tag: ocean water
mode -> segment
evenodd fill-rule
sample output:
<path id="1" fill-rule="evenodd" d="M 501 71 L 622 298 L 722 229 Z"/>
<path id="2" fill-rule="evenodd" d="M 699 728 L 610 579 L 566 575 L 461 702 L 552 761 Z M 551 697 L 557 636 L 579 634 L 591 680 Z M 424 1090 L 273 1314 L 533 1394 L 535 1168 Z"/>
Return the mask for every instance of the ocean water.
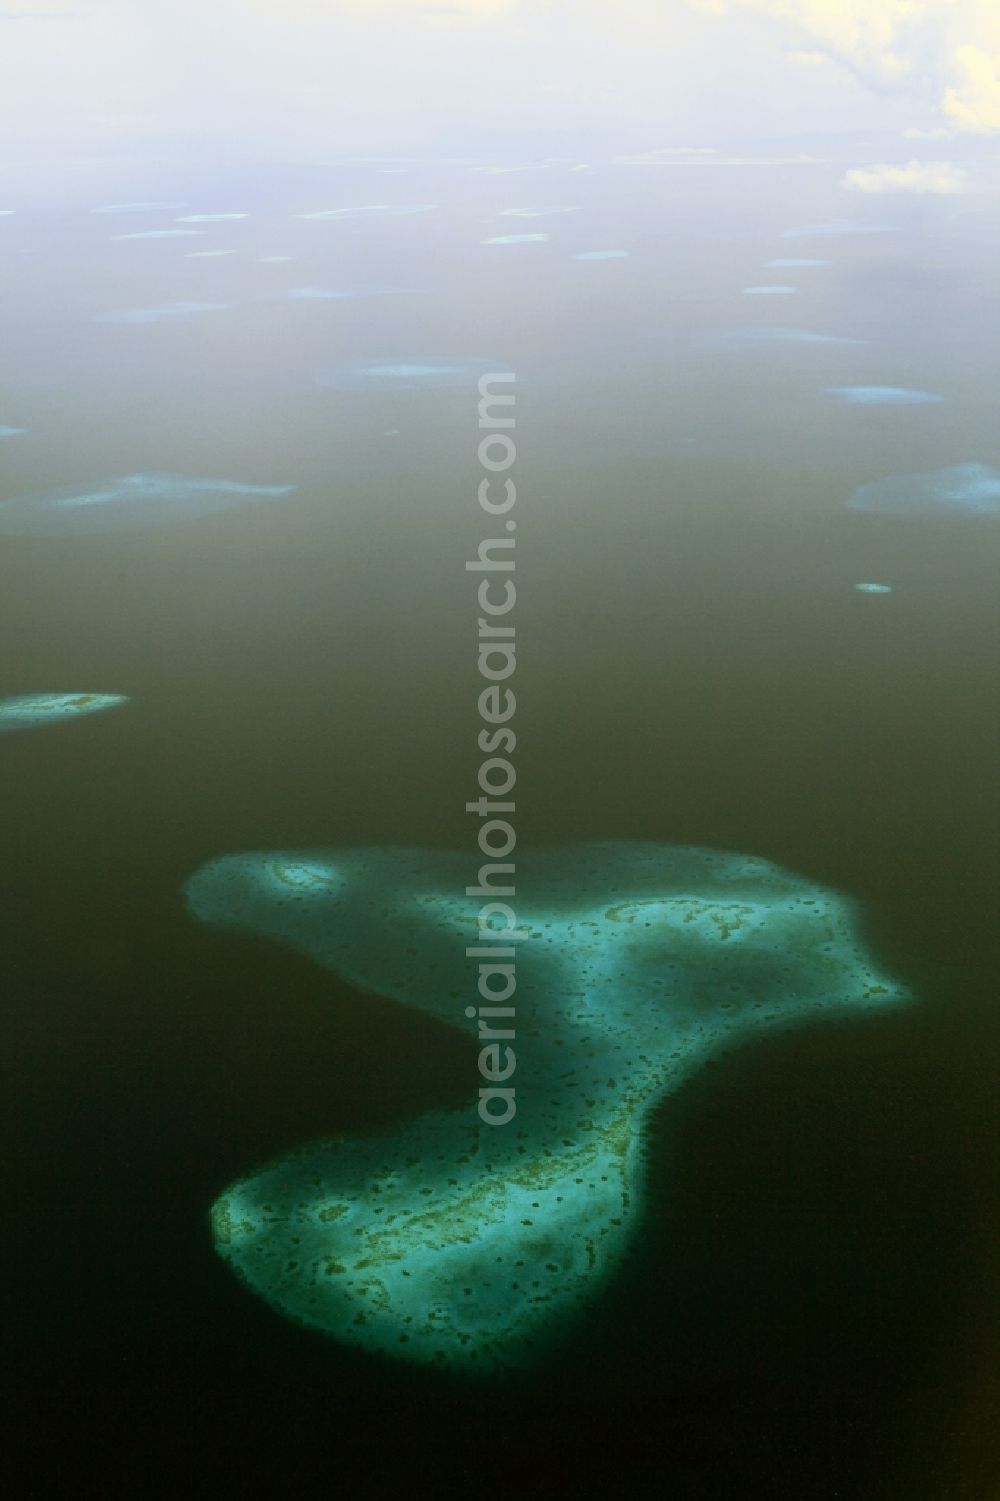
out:
<path id="1" fill-rule="evenodd" d="M 996 1345 L 995 1174 L 998 515 L 907 501 L 906 477 L 997 470 L 998 209 L 986 198 L 844 219 L 833 175 L 804 166 L 657 175 L 626 163 L 573 172 L 568 158 L 501 175 L 474 161 L 206 170 L 91 166 L 8 182 L 0 244 L 4 365 L 0 387 L 0 697 L 110 695 L 115 713 L 49 715 L 2 735 L 4 925 L 9 1403 L 38 1476 L 53 1464 L 70 1494 L 85 1468 L 138 1495 L 155 1469 L 191 1492 L 345 1486 L 352 1494 L 461 1494 L 818 1498 L 986 1496 L 987 1368 Z M 642 1207 L 629 1246 L 598 1291 L 529 1367 L 485 1380 L 405 1362 L 295 1325 L 238 1280 L 214 1248 L 210 1211 L 229 1185 L 312 1142 L 398 1133 L 426 1112 L 476 1112 L 476 1041 L 465 1031 L 261 934 L 201 924 L 184 899 L 194 874 L 219 858 L 256 850 L 427 849 L 431 869 L 482 863 L 466 801 L 477 796 L 476 578 L 464 569 L 491 525 L 477 506 L 477 380 L 491 369 L 516 372 L 518 863 L 530 888 L 533 850 L 564 850 L 566 880 L 592 842 L 688 846 L 763 859 L 853 903 L 859 943 L 907 994 L 906 1005 L 800 1016 L 793 1027 L 747 1033 L 676 1080 L 651 1112 L 641 1144 Z M 797 295 L 745 297 L 773 262 Z M 545 218 L 544 238 L 509 235 L 511 218 Z M 878 483 L 893 504 L 858 509 L 851 496 Z M 896 393 L 895 399 L 835 400 L 844 391 Z"/>

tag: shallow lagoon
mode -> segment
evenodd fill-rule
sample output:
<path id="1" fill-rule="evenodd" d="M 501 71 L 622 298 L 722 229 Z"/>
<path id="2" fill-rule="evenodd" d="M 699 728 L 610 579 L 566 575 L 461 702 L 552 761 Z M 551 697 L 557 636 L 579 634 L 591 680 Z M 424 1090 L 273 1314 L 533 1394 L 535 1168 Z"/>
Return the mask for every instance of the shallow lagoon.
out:
<path id="1" fill-rule="evenodd" d="M 908 388 L 884 386 L 849 386 L 830 388 L 830 394 L 836 397 L 845 405 L 862 406 L 922 406 L 939 402 L 945 398 L 937 394 Z"/>
<path id="2" fill-rule="evenodd" d="M 965 463 L 945 469 L 922 474 L 891 476 L 858 487 L 849 503 L 853 509 L 883 514 L 921 518 L 1000 515 L 1000 471 L 980 463 Z"/>
<path id="3" fill-rule="evenodd" d="M 33 729 L 69 721 L 120 706 L 127 701 L 123 695 L 79 693 L 38 693 L 0 700 L 0 733 Z"/>
<path id="4" fill-rule="evenodd" d="M 201 921 L 290 944 L 331 968 L 361 991 L 390 996 L 477 1037 L 477 1016 L 517 1016 L 502 1037 L 518 1038 L 520 1107 L 508 1130 L 470 1122 L 468 1109 L 425 1116 L 396 1135 L 309 1145 L 226 1190 L 212 1210 L 217 1251 L 250 1286 L 283 1314 L 343 1341 L 403 1359 L 492 1373 L 532 1364 L 598 1296 L 625 1253 L 643 1215 L 642 1145 L 652 1107 L 713 1056 L 761 1028 L 787 1028 L 810 1018 L 901 1004 L 906 992 L 875 968 L 859 944 L 849 903 L 758 859 L 703 850 L 611 843 L 535 852 L 519 904 L 515 1007 L 455 1013 L 466 970 L 465 944 L 476 930 L 477 901 L 461 897 L 462 857 L 396 849 L 273 852 L 223 857 L 196 873 L 185 889 L 189 909 Z"/>
<path id="5" fill-rule="evenodd" d="M 322 366 L 315 374 L 315 382 L 334 390 L 383 392 L 396 391 L 420 391 L 466 387 L 469 381 L 477 382 L 482 373 L 508 371 L 509 363 L 486 360 L 424 358 L 418 357 L 389 358 L 349 365 Z"/>
<path id="6" fill-rule="evenodd" d="M 118 312 L 95 315 L 95 321 L 101 322 L 146 325 L 166 322 L 183 321 L 207 313 L 225 311 L 229 305 L 217 303 L 207 303 L 192 301 L 180 301 L 157 307 L 131 309 Z M 206 252 L 211 255 L 217 252 Z"/>
<path id="7" fill-rule="evenodd" d="M 271 486 L 247 484 L 237 481 L 166 474 L 130 474 L 80 491 L 73 486 L 24 496 L 0 503 L 0 534 L 18 537 L 55 537 L 78 536 L 162 526 L 207 516 L 245 503 L 278 500 L 292 493 L 295 486 Z"/>

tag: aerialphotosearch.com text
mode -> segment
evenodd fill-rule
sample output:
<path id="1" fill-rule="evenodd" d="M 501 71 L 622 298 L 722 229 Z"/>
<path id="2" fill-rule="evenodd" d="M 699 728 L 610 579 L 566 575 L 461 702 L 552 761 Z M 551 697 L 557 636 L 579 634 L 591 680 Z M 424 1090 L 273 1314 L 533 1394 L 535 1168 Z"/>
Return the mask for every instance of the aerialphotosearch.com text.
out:
<path id="1" fill-rule="evenodd" d="M 480 1086 L 478 1108 L 483 1123 L 497 1127 L 509 1123 L 516 1115 L 516 1023 L 516 960 L 517 922 L 513 903 L 516 894 L 515 765 L 516 735 L 513 726 L 517 701 L 511 684 L 516 669 L 515 580 L 517 490 L 511 471 L 516 461 L 513 373 L 488 373 L 478 383 L 479 466 L 483 472 L 478 485 L 478 504 L 502 534 L 480 541 L 476 559 L 465 563 L 467 573 L 479 576 L 477 650 L 481 686 L 478 696 L 479 732 L 478 798 L 466 803 L 466 811 L 479 819 L 477 847 L 485 862 L 479 865 L 477 883 L 466 888 L 466 896 L 480 899 L 477 940 L 465 953 L 477 966 L 477 1001 L 466 1008 L 466 1017 L 478 1020 Z"/>

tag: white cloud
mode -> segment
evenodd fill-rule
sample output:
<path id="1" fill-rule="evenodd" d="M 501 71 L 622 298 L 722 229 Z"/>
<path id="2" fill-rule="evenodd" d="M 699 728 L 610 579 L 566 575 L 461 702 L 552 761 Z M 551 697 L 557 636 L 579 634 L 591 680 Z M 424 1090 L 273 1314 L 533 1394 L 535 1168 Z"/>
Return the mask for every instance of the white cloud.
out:
<path id="1" fill-rule="evenodd" d="M 287 0 L 277 7 L 274 0 L 237 0 L 234 8 L 272 15 L 277 8 L 284 17 L 300 21 L 315 21 L 325 24 L 348 20 L 355 23 L 409 20 L 437 24 L 485 21 L 496 19 L 517 9 L 522 0 Z"/>
<path id="2" fill-rule="evenodd" d="M 836 60 L 849 64 L 866 76 L 884 83 L 896 81 L 911 71 L 912 62 L 907 43 L 914 29 L 930 14 L 948 4 L 950 0 L 690 0 L 698 8 L 725 15 L 741 11 L 751 11 L 784 24 L 800 37 L 815 43 Z"/>
<path id="3" fill-rule="evenodd" d="M 753 141 L 845 129 L 899 131 L 912 121 L 963 131 L 992 129 L 991 85 L 982 62 L 1000 52 L 1000 0 L 213 0 L 0 0 L 0 19 L 23 20 L 56 12 L 81 21 L 0 25 L 0 139 L 17 139 L 30 153 L 146 149 L 225 141 L 233 150 L 319 159 L 344 152 L 421 151 L 468 137 L 472 154 L 501 132 L 589 132 L 611 131 L 647 162 L 675 166 L 767 159 Z M 728 144 L 718 155 L 643 151 L 647 142 L 686 139 Z M 947 93 L 947 115 L 933 113 Z M 519 143 L 511 160 L 530 156 Z"/>
<path id="4" fill-rule="evenodd" d="M 724 17 L 749 12 L 778 24 L 788 33 L 788 40 L 812 43 L 812 48 L 785 53 L 796 64 L 814 64 L 818 54 L 839 62 L 870 83 L 934 100 L 953 131 L 982 134 L 1000 132 L 1000 5 L 997 0 L 687 0 L 695 8 Z"/>
<path id="5" fill-rule="evenodd" d="M 957 129 L 970 133 L 985 134 L 1000 131 L 1000 51 L 991 53 L 975 46 L 969 45 L 958 48 L 954 55 L 954 61 L 961 76 L 961 84 L 946 90 L 943 103 L 944 112 Z"/>
<path id="6" fill-rule="evenodd" d="M 882 164 L 848 171 L 841 184 L 846 188 L 868 194 L 893 193 L 905 192 L 942 195 L 951 195 L 967 191 L 968 181 L 966 173 L 948 161 L 924 162 L 913 160 L 905 164 Z"/>

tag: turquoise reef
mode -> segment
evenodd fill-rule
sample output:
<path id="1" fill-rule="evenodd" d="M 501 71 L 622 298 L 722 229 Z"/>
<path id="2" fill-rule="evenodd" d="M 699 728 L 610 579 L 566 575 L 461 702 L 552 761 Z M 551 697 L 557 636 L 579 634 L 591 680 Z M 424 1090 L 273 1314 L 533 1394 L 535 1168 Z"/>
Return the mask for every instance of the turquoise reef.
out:
<path id="1" fill-rule="evenodd" d="M 818 238 L 879 234 L 899 232 L 900 226 L 893 224 L 842 220 L 790 228 L 782 232 L 781 239 Z"/>
<path id="2" fill-rule="evenodd" d="M 546 231 L 536 233 L 525 233 L 491 236 L 483 239 L 481 243 L 485 245 L 502 245 L 528 243 L 539 243 L 548 241 L 551 237 Z"/>
<path id="3" fill-rule="evenodd" d="M 187 229 L 157 229 L 145 231 L 122 234 L 111 237 L 117 241 L 129 241 L 173 239 L 198 236 L 202 235 L 203 231 Z"/>
<path id="4" fill-rule="evenodd" d="M 182 201 L 136 201 L 131 202 L 103 205 L 93 208 L 91 212 L 97 214 L 120 214 L 147 213 L 181 208 L 186 206 Z"/>
<path id="5" fill-rule="evenodd" d="M 321 301 L 334 301 L 398 295 L 405 295 L 409 289 L 403 288 L 371 286 L 345 287 L 304 286 L 284 290 L 273 295 L 287 300 L 308 302 Z"/>
<path id="6" fill-rule="evenodd" d="M 318 221 L 341 221 L 359 219 L 405 217 L 431 211 L 435 206 L 430 204 L 408 205 L 381 205 L 349 207 L 297 214 L 299 219 Z"/>
<path id="7" fill-rule="evenodd" d="M 513 207 L 500 210 L 500 217 L 511 217 L 531 219 L 575 212 L 578 206 L 544 207 Z"/>
<path id="8" fill-rule="evenodd" d="M 20 497 L 0 504 L 0 535 L 27 536 L 71 536 L 155 527 L 217 513 L 248 502 L 281 498 L 294 492 L 295 486 L 262 486 L 221 479 L 195 478 L 165 473 L 142 473 L 123 476 L 82 492 L 70 487 Z"/>
<path id="9" fill-rule="evenodd" d="M 220 858 L 197 871 L 185 890 L 189 910 L 199 921 L 285 943 L 339 974 L 355 990 L 387 996 L 468 1032 L 473 1043 L 496 1049 L 484 1078 L 500 1078 L 516 1053 L 516 1115 L 505 1125 L 482 1124 L 477 1113 L 475 1052 L 470 1052 L 470 1101 L 465 1109 L 433 1112 L 383 1135 L 314 1142 L 226 1187 L 211 1211 L 216 1250 L 248 1287 L 293 1320 L 365 1349 L 421 1362 L 492 1373 L 530 1363 L 598 1293 L 637 1231 L 643 1205 L 643 1125 L 651 1108 L 713 1054 L 759 1032 L 900 1003 L 906 994 L 864 951 L 850 901 L 759 858 L 690 848 L 609 842 L 532 853 L 518 865 L 517 914 L 480 894 L 483 884 L 504 880 L 481 872 L 477 898 L 461 896 L 472 873 L 464 855 L 386 848 L 237 854 Z"/>
<path id="10" fill-rule="evenodd" d="M 847 504 L 854 509 L 884 514 L 922 518 L 957 516 L 988 516 L 1000 514 L 1000 471 L 982 463 L 970 462 L 931 472 L 889 477 L 863 485 L 856 489 Z"/>
<path id="11" fill-rule="evenodd" d="M 845 346 L 861 344 L 865 341 L 847 337 L 825 334 L 812 330 L 781 326 L 761 326 L 757 327 L 726 330 L 708 336 L 705 341 L 709 347 L 732 350 L 765 348 L 771 346 Z"/>
<path id="12" fill-rule="evenodd" d="M 40 693 L 0 700 L 0 732 L 18 731 L 75 719 L 124 704 L 128 700 L 122 695 L 83 693 Z"/>
<path id="13" fill-rule="evenodd" d="M 454 386 L 469 383 L 473 389 L 484 372 L 508 371 L 509 363 L 480 359 L 454 358 L 394 357 L 370 361 L 321 367 L 314 376 L 319 385 L 339 391 L 414 391 Z"/>
<path id="14" fill-rule="evenodd" d="M 96 316 L 94 321 L 120 323 L 135 325 L 147 325 L 165 322 L 184 321 L 205 313 L 225 311 L 229 305 L 192 301 L 178 301 L 173 303 L 144 308 L 132 309 Z M 217 252 L 200 252 L 195 254 L 211 256 Z"/>
<path id="15" fill-rule="evenodd" d="M 828 388 L 829 393 L 839 399 L 843 404 L 868 406 L 876 405 L 905 406 L 935 404 L 944 400 L 940 395 L 916 389 L 884 386 L 849 386 L 845 387 Z"/>

